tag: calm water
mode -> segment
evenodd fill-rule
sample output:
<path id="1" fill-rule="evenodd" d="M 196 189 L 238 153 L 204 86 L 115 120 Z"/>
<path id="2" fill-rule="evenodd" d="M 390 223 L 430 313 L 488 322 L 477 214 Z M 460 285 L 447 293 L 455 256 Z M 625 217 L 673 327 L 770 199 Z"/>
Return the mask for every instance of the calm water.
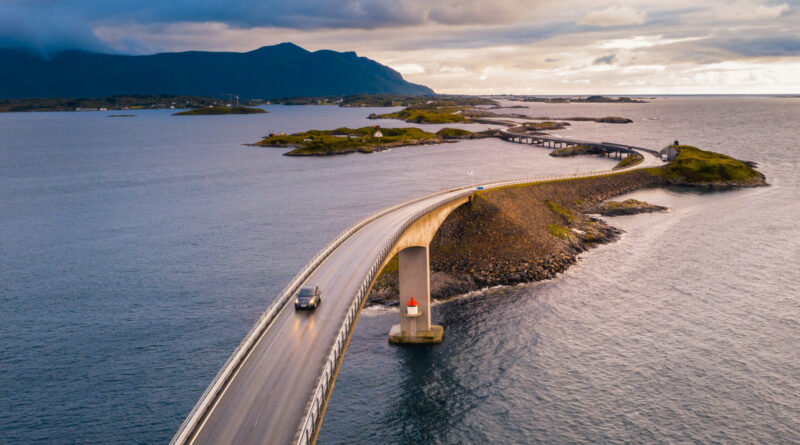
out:
<path id="1" fill-rule="evenodd" d="M 554 160 L 544 150 L 489 140 L 326 158 L 287 158 L 281 150 L 241 146 L 269 132 L 368 125 L 369 109 L 272 106 L 268 115 L 177 118 L 164 111 L 141 111 L 133 118 L 108 118 L 106 113 L 0 114 L 0 384 L 0 443 L 166 443 L 260 312 L 310 257 L 347 225 L 383 207 L 428 192 L 468 182 L 471 168 L 479 180 L 605 168 L 611 161 L 590 158 Z M 559 279 L 533 285 L 494 289 L 438 305 L 433 317 L 445 327 L 445 342 L 433 348 L 403 349 L 388 346 L 385 336 L 399 314 L 372 308 L 359 321 L 328 409 L 319 443 L 500 442 L 800 442 L 800 338 L 798 194 L 800 184 L 795 123 L 800 114 L 800 100 L 758 98 L 670 98 L 643 105 L 599 104 L 531 104 L 530 115 L 622 115 L 637 121 L 625 126 L 576 123 L 565 134 L 659 148 L 674 139 L 759 162 L 772 187 L 711 194 L 663 190 L 638 192 L 633 196 L 672 207 L 671 213 L 612 219 L 627 232 L 620 242 L 596 249 Z"/>

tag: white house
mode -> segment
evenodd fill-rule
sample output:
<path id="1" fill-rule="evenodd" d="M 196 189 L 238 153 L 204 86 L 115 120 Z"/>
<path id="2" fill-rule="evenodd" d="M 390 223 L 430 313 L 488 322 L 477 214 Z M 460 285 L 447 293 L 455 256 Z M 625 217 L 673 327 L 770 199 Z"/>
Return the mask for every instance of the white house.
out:
<path id="1" fill-rule="evenodd" d="M 672 161 L 678 154 L 678 150 L 672 145 L 670 145 L 665 148 L 659 152 L 659 157 L 664 160 L 667 161 Z"/>

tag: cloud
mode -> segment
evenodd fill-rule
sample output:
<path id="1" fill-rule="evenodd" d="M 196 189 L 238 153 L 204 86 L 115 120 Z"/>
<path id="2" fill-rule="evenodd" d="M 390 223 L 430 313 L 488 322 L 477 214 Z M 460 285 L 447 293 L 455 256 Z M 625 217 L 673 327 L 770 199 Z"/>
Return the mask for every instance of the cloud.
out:
<path id="1" fill-rule="evenodd" d="M 783 36 L 785 37 L 743 38 L 720 38 L 711 40 L 708 45 L 724 49 L 738 55 L 748 57 L 771 57 L 794 56 L 800 56 L 800 38 L 792 36 Z"/>
<path id="2" fill-rule="evenodd" d="M 646 13 L 637 11 L 629 7 L 623 6 L 613 6 L 605 9 L 589 12 L 578 21 L 579 24 L 601 27 L 607 27 L 644 24 L 646 20 Z"/>
<path id="3" fill-rule="evenodd" d="M 83 49 L 97 51 L 112 51 L 111 47 L 96 37 L 92 29 L 85 22 L 70 11 L 59 8 L 40 8 L 41 3 L 32 2 L 23 7 L 15 6 L 15 2 L 11 1 L 0 5 L 0 47 L 20 47 L 31 48 L 45 55 L 67 49 Z"/>
<path id="4" fill-rule="evenodd" d="M 397 71 L 404 75 L 425 73 L 425 69 L 422 65 L 418 64 L 402 64 L 400 65 L 392 65 L 391 67 Z"/>
<path id="5" fill-rule="evenodd" d="M 719 17 L 726 20 L 739 21 L 747 21 L 779 18 L 783 13 L 791 9 L 787 3 L 783 3 L 775 5 L 768 5 L 760 2 L 748 0 L 737 0 L 739 1 L 723 3 L 719 5 Z"/>
<path id="6" fill-rule="evenodd" d="M 616 60 L 616 54 L 610 54 L 610 55 L 598 57 L 593 61 L 593 65 L 597 65 L 604 64 L 610 65 L 614 63 Z"/>
<path id="7" fill-rule="evenodd" d="M 491 1 L 493 2 L 483 1 L 455 0 L 451 1 L 439 1 L 429 10 L 427 18 L 436 23 L 451 25 L 476 24 L 510 24 L 524 19 L 529 8 L 523 1 L 519 0 Z"/>

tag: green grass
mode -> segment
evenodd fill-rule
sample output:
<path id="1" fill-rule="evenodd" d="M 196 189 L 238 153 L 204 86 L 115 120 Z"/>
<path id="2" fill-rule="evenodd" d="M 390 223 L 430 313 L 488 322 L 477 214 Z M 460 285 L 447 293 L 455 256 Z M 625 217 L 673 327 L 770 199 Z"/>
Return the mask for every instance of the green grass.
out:
<path id="1" fill-rule="evenodd" d="M 556 130 L 563 129 L 571 124 L 564 122 L 560 122 L 546 121 L 544 122 L 525 122 L 523 125 L 529 130 L 537 131 Z"/>
<path id="2" fill-rule="evenodd" d="M 676 182 L 697 183 L 728 182 L 746 182 L 762 178 L 756 170 L 740 161 L 725 155 L 703 150 L 690 146 L 677 146 L 679 153 L 675 159 L 664 167 L 647 170 L 652 174 L 665 177 Z"/>
<path id="3" fill-rule="evenodd" d="M 552 225 L 548 225 L 548 229 L 551 235 L 555 236 L 556 237 L 564 239 L 567 238 L 567 234 L 568 230 L 566 227 L 559 225 L 556 224 Z"/>
<path id="4" fill-rule="evenodd" d="M 621 160 L 613 169 L 619 169 L 629 167 L 641 163 L 645 158 L 641 155 L 637 153 L 629 156 Z"/>
<path id="5" fill-rule="evenodd" d="M 265 138 L 257 144 L 261 146 L 284 147 L 293 146 L 297 148 L 286 154 L 293 155 L 325 155 L 354 152 L 358 151 L 368 153 L 379 147 L 416 143 L 422 141 L 436 139 L 436 135 L 416 128 L 388 128 L 366 127 L 355 129 L 344 127 L 326 131 L 314 130 L 288 135 L 275 135 Z M 379 138 L 373 136 L 378 130 L 384 135 Z"/>
<path id="6" fill-rule="evenodd" d="M 546 205 L 554 212 L 565 218 L 566 221 L 570 223 L 574 220 L 574 216 L 573 212 L 552 201 L 548 199 L 549 200 L 545 200 Z"/>
<path id="7" fill-rule="evenodd" d="M 444 123 L 469 123 L 471 121 L 461 113 L 463 109 L 456 107 L 409 107 L 397 112 L 384 114 L 377 116 L 380 118 L 395 119 L 399 119 L 407 122 L 416 123 L 439 124 Z"/>
<path id="8" fill-rule="evenodd" d="M 266 113 L 266 111 L 260 108 L 253 108 L 241 106 L 228 107 L 224 106 L 209 106 L 211 107 L 198 108 L 181 112 L 175 113 L 172 115 L 177 116 L 211 115 L 249 114 L 257 114 Z"/>
<path id="9" fill-rule="evenodd" d="M 448 128 L 446 127 L 436 132 L 436 136 L 443 139 L 465 139 L 471 137 L 474 133 L 470 131 L 462 129 L 454 128 Z"/>

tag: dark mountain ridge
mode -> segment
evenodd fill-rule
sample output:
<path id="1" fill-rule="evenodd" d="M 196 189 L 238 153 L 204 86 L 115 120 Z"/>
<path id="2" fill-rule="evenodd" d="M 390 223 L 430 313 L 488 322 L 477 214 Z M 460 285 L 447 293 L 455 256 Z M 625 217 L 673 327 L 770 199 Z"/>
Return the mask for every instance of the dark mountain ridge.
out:
<path id="1" fill-rule="evenodd" d="M 311 52 L 291 43 L 267 46 L 245 53 L 195 51 L 136 56 L 94 53 L 74 50 L 58 53 L 46 58 L 22 49 L 0 49 L 0 99 L 44 97 L 105 97 L 117 94 L 167 94 L 217 97 L 227 93 L 237 94 L 243 98 L 271 99 L 281 97 L 374 94 L 434 95 L 430 88 L 405 81 L 397 71 L 355 53 L 326 50 Z"/>

